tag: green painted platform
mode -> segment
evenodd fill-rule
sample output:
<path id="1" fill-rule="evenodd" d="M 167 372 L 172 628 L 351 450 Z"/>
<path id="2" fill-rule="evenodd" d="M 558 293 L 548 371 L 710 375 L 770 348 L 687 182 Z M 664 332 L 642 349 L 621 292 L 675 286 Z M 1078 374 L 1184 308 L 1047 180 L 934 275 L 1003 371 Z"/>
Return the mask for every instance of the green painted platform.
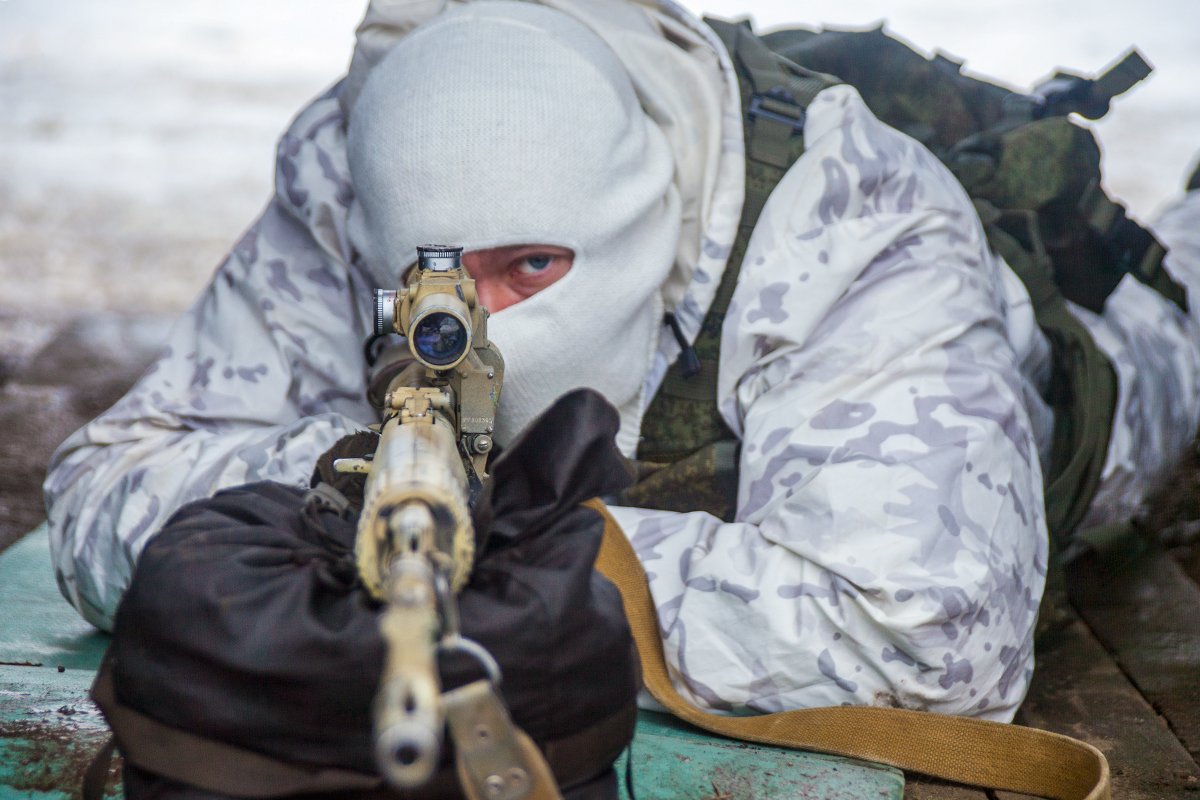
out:
<path id="1" fill-rule="evenodd" d="M 103 720 L 86 695 L 108 639 L 85 623 L 61 597 L 53 580 L 45 528 L 38 528 L 0 556 L 0 800 L 66 800 L 78 797 L 84 769 L 108 734 Z M 828 756 L 759 746 L 709 736 L 665 715 L 642 711 L 634 744 L 617 766 L 623 776 L 627 758 L 633 758 L 633 784 L 636 800 L 666 800 L 675 798 L 725 800 L 752 798 L 781 800 L 901 800 L 904 776 L 892 768 Z M 114 766 L 109 783 L 110 797 L 120 797 L 119 776 Z"/>
<path id="2" fill-rule="evenodd" d="M 82 776 L 94 753 L 107 738 L 107 726 L 86 695 L 109 637 L 95 631 L 62 598 L 53 580 L 46 531 L 40 527 L 0 555 L 0 767 L 0 799 L 33 798 L 56 800 L 78 797 Z M 115 769 L 110 782 L 112 798 L 118 795 Z"/>
<path id="3" fill-rule="evenodd" d="M 742 800 L 748 798 L 763 800 L 901 800 L 904 787 L 903 773 L 890 767 L 825 755 L 757 745 L 710 736 L 666 714 L 641 711 L 633 745 L 618 762 L 618 775 L 624 775 L 625 760 L 633 758 L 633 785 L 635 800 Z M 621 800 L 630 800 L 626 789 L 621 787 Z"/>

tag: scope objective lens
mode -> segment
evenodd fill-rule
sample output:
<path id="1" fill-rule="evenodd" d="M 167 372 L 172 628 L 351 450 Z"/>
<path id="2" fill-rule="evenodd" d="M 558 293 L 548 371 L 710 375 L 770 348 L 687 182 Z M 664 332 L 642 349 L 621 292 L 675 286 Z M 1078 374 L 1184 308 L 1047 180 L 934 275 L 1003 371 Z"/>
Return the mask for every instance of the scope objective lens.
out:
<path id="1" fill-rule="evenodd" d="M 462 358 L 470 343 L 468 332 L 459 319 L 450 313 L 440 311 L 436 311 L 426 315 L 417 321 L 412 330 L 411 346 L 421 359 L 432 366 L 443 366 L 455 363 Z"/>

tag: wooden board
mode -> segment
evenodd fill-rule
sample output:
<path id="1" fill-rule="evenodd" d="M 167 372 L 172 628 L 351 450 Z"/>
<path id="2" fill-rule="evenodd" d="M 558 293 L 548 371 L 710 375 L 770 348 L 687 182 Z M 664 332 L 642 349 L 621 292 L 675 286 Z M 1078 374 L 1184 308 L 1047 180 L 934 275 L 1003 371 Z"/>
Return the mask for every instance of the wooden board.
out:
<path id="1" fill-rule="evenodd" d="M 1094 564 L 1082 564 L 1068 574 L 1071 596 L 1083 619 L 1148 701 L 1163 717 L 1194 759 L 1200 760 L 1200 589 L 1167 552 L 1152 546 L 1137 562 L 1111 575 Z"/>
<path id="2" fill-rule="evenodd" d="M 1087 740 L 1106 754 L 1112 771 L 1113 797 L 1122 800 L 1169 800 L 1176 798 L 1195 800 L 1200 789 L 1200 769 L 1160 717 L 1126 677 L 1116 663 L 1094 639 L 1084 624 L 1077 620 L 1046 635 L 1039 643 L 1035 676 L 1029 695 L 1018 714 L 1017 722 Z"/>
<path id="3" fill-rule="evenodd" d="M 0 617 L 0 800 L 31 798 L 55 800 L 77 797 L 85 768 L 108 735 L 107 727 L 95 706 L 86 697 L 108 639 L 83 620 L 60 595 L 53 578 L 46 532 L 44 526 L 13 545 L 0 556 L 0 607 L 7 612 Z M 110 770 L 110 792 L 116 797 L 119 790 L 117 766 Z"/>
<path id="4" fill-rule="evenodd" d="M 93 677 L 91 670 L 8 666 L 0 668 L 0 800 L 35 798 L 43 800 L 66 800 L 78 797 L 84 774 L 95 754 L 108 738 L 108 730 L 98 710 L 85 698 Z M 119 761 L 115 761 L 108 770 L 107 797 L 120 797 Z"/>
<path id="5" fill-rule="evenodd" d="M 907 775 L 904 793 L 904 800 L 988 800 L 988 795 L 985 791 L 946 783 L 929 778 L 919 776 Z"/>
<path id="6" fill-rule="evenodd" d="M 828 800 L 900 800 L 904 789 L 904 774 L 890 767 L 831 756 L 757 745 L 707 735 L 665 714 L 641 711 L 632 750 L 634 794 L 640 800 L 676 800 L 683 797 L 698 800 L 741 800 L 748 797 L 781 800 L 824 798 Z M 623 775 L 626 755 L 618 763 L 618 775 Z M 621 799 L 628 800 L 625 786 L 621 786 Z"/>
<path id="7" fill-rule="evenodd" d="M 82 619 L 62 597 L 54 581 L 46 529 L 42 526 L 9 548 L 0 559 L 0 607 L 6 610 L 0 617 L 0 666 L 36 665 L 57 668 L 96 670 L 109 639 Z"/>

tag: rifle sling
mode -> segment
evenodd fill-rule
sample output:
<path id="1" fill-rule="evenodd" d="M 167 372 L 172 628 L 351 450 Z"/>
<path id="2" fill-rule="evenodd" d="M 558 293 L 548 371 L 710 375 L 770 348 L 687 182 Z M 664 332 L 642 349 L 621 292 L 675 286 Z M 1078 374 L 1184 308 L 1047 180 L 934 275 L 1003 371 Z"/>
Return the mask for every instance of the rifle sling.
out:
<path id="1" fill-rule="evenodd" d="M 674 687 L 665 662 L 656 613 L 643 568 L 624 534 L 599 500 L 586 504 L 604 517 L 605 533 L 596 566 L 619 589 L 640 658 L 645 687 L 657 701 L 679 718 L 709 732 L 743 740 L 872 761 L 958 783 L 1062 800 L 1110 800 L 1109 765 L 1103 754 L 1090 744 L 1064 736 L 1021 726 L 901 709 L 855 706 L 803 709 L 756 716 L 728 717 L 699 710 L 683 698 Z"/>

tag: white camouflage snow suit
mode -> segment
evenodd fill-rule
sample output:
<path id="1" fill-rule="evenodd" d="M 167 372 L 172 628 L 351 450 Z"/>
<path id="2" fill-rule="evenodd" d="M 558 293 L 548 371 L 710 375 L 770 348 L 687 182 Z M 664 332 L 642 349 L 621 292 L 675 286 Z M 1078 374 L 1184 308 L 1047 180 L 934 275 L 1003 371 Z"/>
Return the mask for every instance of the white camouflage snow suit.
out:
<path id="1" fill-rule="evenodd" d="M 700 706 L 740 713 L 851 703 L 901 706 L 1009 720 L 1024 696 L 1033 668 L 1032 636 L 1048 562 L 1040 461 L 1048 455 L 1053 419 L 1040 394 L 1049 375 L 1049 352 L 1023 288 L 1006 265 L 990 253 L 970 202 L 952 176 L 920 145 L 877 121 L 852 87 L 838 86 L 821 92 L 808 109 L 804 154 L 775 189 L 754 232 L 723 331 L 718 392 L 722 415 L 742 441 L 737 519 L 728 525 L 707 514 L 613 508 L 647 568 L 673 676 L 683 694 Z M 54 558 L 61 590 L 89 621 L 107 629 L 140 550 L 177 507 L 227 486 L 266 479 L 306 485 L 317 457 L 337 439 L 373 421 L 360 345 L 371 327 L 370 290 L 399 282 L 353 256 L 345 225 L 354 190 L 346 168 L 344 119 L 365 71 L 395 39 L 438 10 L 439 2 L 392 3 L 371 6 L 348 79 L 304 109 L 279 142 L 275 195 L 177 326 L 161 356 L 127 396 L 59 448 L 46 484 Z M 668 0 L 604 4 L 543 0 L 582 19 L 613 46 L 673 147 L 685 215 L 680 257 L 664 295 L 689 340 L 695 337 L 729 255 L 743 196 L 742 115 L 729 57 L 709 29 Z M 1115 363 L 1121 384 L 1116 426 L 1093 519 L 1130 512 L 1188 443 L 1198 421 L 1200 335 L 1194 321 L 1128 278 L 1111 297 L 1104 317 L 1078 312 Z M 680 346 L 665 328 L 645 397 L 650 398 Z M 662 47 L 685 51 L 692 82 L 655 70 Z"/>

